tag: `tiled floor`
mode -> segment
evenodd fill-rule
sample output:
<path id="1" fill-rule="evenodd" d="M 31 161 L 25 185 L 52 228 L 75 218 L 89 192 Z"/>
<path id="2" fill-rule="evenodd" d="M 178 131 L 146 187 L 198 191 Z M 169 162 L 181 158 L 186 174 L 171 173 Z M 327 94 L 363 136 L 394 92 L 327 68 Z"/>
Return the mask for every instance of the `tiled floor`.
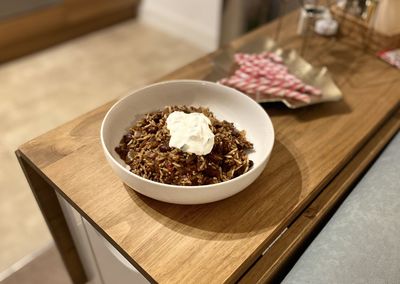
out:
<path id="1" fill-rule="evenodd" d="M 3 279 L 0 278 L 0 284 L 73 284 L 69 277 L 58 252 L 55 246 L 52 244 L 47 247 L 31 261 L 27 263 L 22 267 Z"/>
<path id="2" fill-rule="evenodd" d="M 14 151 L 20 144 L 38 135 L 96 107 L 116 97 L 124 95 L 131 90 L 154 80 L 203 54 L 203 51 L 181 40 L 143 25 L 132 20 L 69 42 L 44 51 L 0 66 L 0 166 L 0 273 L 16 261 L 49 243 L 50 237 L 36 204 L 15 158 Z"/>

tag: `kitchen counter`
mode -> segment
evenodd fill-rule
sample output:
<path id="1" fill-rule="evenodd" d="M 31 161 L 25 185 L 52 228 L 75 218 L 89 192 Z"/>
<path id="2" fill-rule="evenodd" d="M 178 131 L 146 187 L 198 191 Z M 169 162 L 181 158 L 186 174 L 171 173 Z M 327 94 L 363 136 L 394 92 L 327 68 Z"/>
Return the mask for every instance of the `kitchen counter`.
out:
<path id="1" fill-rule="evenodd" d="M 115 176 L 106 162 L 99 141 L 99 132 L 101 121 L 113 102 L 105 105 L 22 145 L 17 151 L 17 155 L 74 283 L 83 283 L 94 275 L 104 283 L 111 283 L 120 270 L 105 272 L 109 264 L 98 261 L 114 257 L 125 267 L 137 272 L 143 281 L 166 283 L 208 283 L 235 282 L 250 283 L 270 281 L 279 276 L 296 253 L 344 196 L 399 128 L 400 72 L 352 43 L 324 38 L 312 38 L 306 51 L 306 59 L 315 65 L 328 67 L 344 96 L 343 101 L 312 106 L 292 111 L 280 105 L 264 106 L 272 120 L 276 133 L 275 145 L 268 165 L 259 178 L 243 192 L 225 200 L 205 205 L 187 206 L 167 204 L 142 196 L 126 186 Z M 168 75 L 161 80 L 183 78 L 204 79 L 213 67 L 212 59 L 222 51 L 218 50 Z M 300 49 L 303 41 L 294 34 L 297 18 L 295 13 L 284 18 L 279 44 L 286 48 Z M 277 23 L 272 23 L 242 37 L 223 48 L 234 49 L 266 36 L 274 35 Z M 87 263 L 97 263 L 97 273 L 88 273 L 94 266 Z M 76 222 L 65 212 L 75 212 Z M 124 283 L 115 278 L 114 283 Z M 79 231 L 83 223 L 84 230 Z"/>

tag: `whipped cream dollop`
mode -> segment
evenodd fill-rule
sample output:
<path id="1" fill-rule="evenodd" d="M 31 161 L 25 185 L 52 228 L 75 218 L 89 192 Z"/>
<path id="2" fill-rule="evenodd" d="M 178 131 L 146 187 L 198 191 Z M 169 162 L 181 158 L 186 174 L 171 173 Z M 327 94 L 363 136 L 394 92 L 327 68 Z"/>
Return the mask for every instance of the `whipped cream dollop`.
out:
<path id="1" fill-rule="evenodd" d="M 181 111 L 173 111 L 168 117 L 166 121 L 168 130 L 170 131 L 170 137 L 169 146 L 181 149 L 182 151 L 199 155 L 205 155 L 210 153 L 214 144 L 214 135 L 210 129 L 211 121 L 203 113 L 190 113 L 188 114 Z"/>

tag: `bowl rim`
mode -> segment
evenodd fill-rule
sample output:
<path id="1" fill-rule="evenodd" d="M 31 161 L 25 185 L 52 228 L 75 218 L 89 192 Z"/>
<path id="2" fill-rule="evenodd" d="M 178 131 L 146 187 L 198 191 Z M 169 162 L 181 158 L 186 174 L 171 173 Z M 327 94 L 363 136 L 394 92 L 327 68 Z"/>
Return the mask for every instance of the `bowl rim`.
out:
<path id="1" fill-rule="evenodd" d="M 108 159 L 112 161 L 121 170 L 127 174 L 137 178 L 142 181 L 147 182 L 156 186 L 161 186 L 177 190 L 183 189 L 188 190 L 195 190 L 199 189 L 203 190 L 208 189 L 215 189 L 222 185 L 226 185 L 237 182 L 239 179 L 243 179 L 257 169 L 263 166 L 268 159 L 275 143 L 275 131 L 271 120 L 267 112 L 255 101 L 243 93 L 237 90 L 218 83 L 201 80 L 182 79 L 178 80 L 168 80 L 155 83 L 136 89 L 113 104 L 107 112 L 103 119 L 100 130 L 100 139 L 103 150 Z M 258 108 L 263 112 L 264 112 L 272 130 L 272 142 L 270 148 L 266 150 L 263 154 L 261 162 L 258 165 L 247 172 L 237 177 L 227 181 L 220 182 L 215 184 L 201 185 L 196 185 L 192 186 L 188 185 L 176 185 L 163 183 L 150 180 L 142 177 L 130 171 L 121 165 L 111 154 L 104 141 L 104 131 L 105 123 L 115 108 L 129 98 L 137 93 L 161 85 L 175 84 L 179 83 L 189 83 L 207 85 L 219 88 L 224 88 L 237 95 L 243 96 L 247 100 Z"/>

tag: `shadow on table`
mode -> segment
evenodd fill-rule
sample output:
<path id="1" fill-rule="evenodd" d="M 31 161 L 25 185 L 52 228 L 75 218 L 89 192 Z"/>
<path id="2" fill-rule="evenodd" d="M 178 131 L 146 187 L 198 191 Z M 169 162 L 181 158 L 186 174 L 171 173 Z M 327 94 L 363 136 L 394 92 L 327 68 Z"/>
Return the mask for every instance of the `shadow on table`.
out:
<path id="1" fill-rule="evenodd" d="M 161 202 L 141 195 L 125 185 L 127 191 L 134 202 L 154 219 L 170 229 L 180 233 L 202 239 L 223 240 L 237 239 L 250 237 L 269 230 L 273 230 L 275 226 L 284 221 L 288 222 L 288 218 L 299 200 L 302 189 L 302 177 L 296 160 L 286 147 L 277 140 L 270 160 L 261 176 L 250 186 L 236 195 L 224 200 L 212 203 L 199 205 L 178 205 Z"/>
<path id="2" fill-rule="evenodd" d="M 273 103 L 265 103 L 261 104 L 263 108 L 267 111 L 268 115 L 272 117 L 286 116 L 289 115 L 295 117 L 301 121 L 308 121 L 315 120 L 320 118 L 343 114 L 349 114 L 352 110 L 346 102 L 344 97 L 343 100 L 336 102 L 329 102 L 318 104 L 312 105 L 305 107 L 297 109 L 291 109 L 287 108 L 284 104 L 279 102 Z"/>

